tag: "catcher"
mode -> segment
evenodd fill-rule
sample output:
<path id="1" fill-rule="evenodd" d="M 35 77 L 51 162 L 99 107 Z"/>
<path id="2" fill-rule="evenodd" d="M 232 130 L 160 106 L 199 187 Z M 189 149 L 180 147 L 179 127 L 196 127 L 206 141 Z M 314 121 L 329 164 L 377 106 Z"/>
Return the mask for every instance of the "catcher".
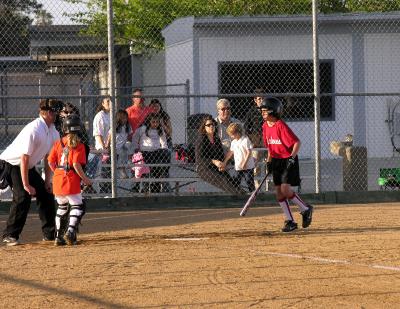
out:
<path id="1" fill-rule="evenodd" d="M 81 124 L 79 116 L 73 114 L 64 118 L 62 125 L 65 136 L 55 143 L 52 148 L 48 157 L 49 166 L 54 173 L 53 180 L 53 190 L 58 206 L 56 218 L 56 231 L 55 246 L 67 245 L 77 245 L 77 232 L 78 226 L 85 212 L 85 206 L 82 198 L 81 189 L 81 179 L 88 187 L 92 184 L 91 180 L 87 177 L 83 170 L 82 165 L 86 164 L 85 146 L 79 139 L 78 134 L 81 129 Z"/>

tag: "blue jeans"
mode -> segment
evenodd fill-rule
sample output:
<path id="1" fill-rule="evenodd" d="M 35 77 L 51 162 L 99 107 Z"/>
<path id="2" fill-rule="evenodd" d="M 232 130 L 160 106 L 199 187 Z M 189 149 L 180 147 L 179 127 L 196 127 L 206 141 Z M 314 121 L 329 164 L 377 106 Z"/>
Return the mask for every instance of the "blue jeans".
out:
<path id="1" fill-rule="evenodd" d="M 98 167 L 99 161 L 100 163 L 100 158 L 98 155 L 90 153 L 88 157 L 88 161 L 86 165 L 86 173 L 88 177 L 92 179 L 96 178 L 97 175 L 96 174 Z"/>
<path id="2" fill-rule="evenodd" d="M 251 192 L 255 190 L 254 177 L 254 169 L 249 169 L 247 170 L 242 170 L 236 171 L 237 175 L 236 175 L 235 179 L 238 185 L 240 186 L 241 181 L 244 177 L 244 179 L 247 185 L 249 192 Z"/>

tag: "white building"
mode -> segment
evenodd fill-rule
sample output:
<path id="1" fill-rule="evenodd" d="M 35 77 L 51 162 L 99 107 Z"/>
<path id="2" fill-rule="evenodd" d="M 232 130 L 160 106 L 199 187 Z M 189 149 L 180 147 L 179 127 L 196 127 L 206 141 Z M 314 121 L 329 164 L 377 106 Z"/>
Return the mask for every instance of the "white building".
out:
<path id="1" fill-rule="evenodd" d="M 235 66 L 238 71 L 231 76 L 231 93 L 251 93 L 256 85 L 274 89 L 265 92 L 312 92 L 312 76 L 308 73 L 312 65 L 313 54 L 312 39 L 312 22 L 310 16 L 258 16 L 254 17 L 209 17 L 201 18 L 187 17 L 176 20 L 162 31 L 165 41 L 165 64 L 166 84 L 181 83 L 190 80 L 191 92 L 196 95 L 203 95 L 225 93 L 229 86 L 223 72 L 234 72 Z M 400 14 L 390 14 L 328 15 L 319 17 L 319 56 L 327 71 L 321 74 L 321 92 L 344 93 L 399 93 L 400 67 Z M 333 96 L 330 101 L 325 103 L 321 125 L 321 150 L 323 158 L 333 158 L 328 149 L 331 140 L 342 140 L 346 134 L 354 134 L 354 145 L 367 147 L 369 158 L 392 157 L 394 153 L 387 122 L 388 116 L 387 101 L 392 98 L 386 96 Z M 308 158 L 314 157 L 314 123 L 310 114 L 299 113 L 289 124 L 299 136 L 303 144 L 299 157 Z M 191 99 L 190 113 L 207 113 L 216 114 L 216 97 Z M 180 104 L 167 104 L 168 113 L 173 117 L 174 132 L 183 132 L 182 110 L 185 103 Z M 265 81 L 271 82 L 271 86 L 257 85 L 261 80 L 252 80 L 251 74 L 257 66 Z M 296 110 L 308 109 L 308 113 L 312 112 L 312 97 L 308 103 L 297 103 Z M 268 79 L 268 69 L 275 74 L 280 74 L 280 82 Z M 298 73 L 291 76 L 283 76 L 287 70 Z M 177 136 L 177 142 L 181 142 L 183 136 Z M 243 100 L 236 104 L 244 104 Z M 244 75 L 247 79 L 240 79 Z M 302 90 L 299 84 L 304 86 Z"/>

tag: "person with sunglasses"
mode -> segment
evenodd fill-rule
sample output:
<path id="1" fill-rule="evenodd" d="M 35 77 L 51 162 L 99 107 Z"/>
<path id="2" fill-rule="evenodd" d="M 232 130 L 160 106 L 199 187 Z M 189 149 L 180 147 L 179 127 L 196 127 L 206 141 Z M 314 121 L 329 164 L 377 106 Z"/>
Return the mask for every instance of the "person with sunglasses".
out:
<path id="1" fill-rule="evenodd" d="M 224 160 L 225 156 L 221 140 L 217 134 L 217 129 L 216 131 L 217 124 L 210 114 L 202 119 L 199 129 L 199 135 L 196 144 L 195 150 L 197 170 L 198 174 L 203 180 L 224 191 L 236 195 L 246 194 L 245 192 L 230 175 L 227 171 L 224 170 Z"/>
<path id="2" fill-rule="evenodd" d="M 231 108 L 229 99 L 222 98 L 217 101 L 216 106 L 218 115 L 215 119 L 217 126 L 216 130 L 218 136 L 221 140 L 225 154 L 230 150 L 231 140 L 227 132 L 228 126 L 232 123 L 239 123 L 242 127 L 242 123 L 237 119 L 231 116 Z"/>
<path id="3" fill-rule="evenodd" d="M 6 226 L 3 232 L 3 242 L 8 246 L 12 246 L 20 244 L 19 237 L 24 227 L 30 207 L 32 196 L 36 198 L 43 236 L 43 240 L 50 241 L 55 240 L 55 215 L 56 217 L 54 198 L 51 185 L 51 177 L 52 173 L 47 161 L 47 157 L 54 143 L 61 138 L 56 129 L 54 123 L 61 109 L 61 104 L 59 100 L 45 99 L 41 99 L 39 106 L 39 117 L 34 120 L 25 126 L 13 141 L 0 156 L 0 159 L 11 165 L 10 175 L 13 198 Z M 44 164 L 45 178 L 43 179 L 36 169 L 36 165 L 44 158 Z"/>

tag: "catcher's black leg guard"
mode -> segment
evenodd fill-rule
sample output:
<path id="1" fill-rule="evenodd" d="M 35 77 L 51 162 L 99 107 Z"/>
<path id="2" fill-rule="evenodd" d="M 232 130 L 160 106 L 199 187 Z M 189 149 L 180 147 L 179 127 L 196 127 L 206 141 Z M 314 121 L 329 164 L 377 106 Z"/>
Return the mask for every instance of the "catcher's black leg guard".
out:
<path id="1" fill-rule="evenodd" d="M 57 236 L 58 234 L 62 235 L 64 234 L 66 230 L 68 225 L 69 209 L 69 204 L 67 203 L 63 204 L 59 204 L 58 207 L 56 217 L 56 226 Z"/>
<path id="2" fill-rule="evenodd" d="M 85 206 L 86 205 L 83 204 L 79 205 L 71 205 L 71 208 L 69 214 L 69 224 L 67 232 L 65 234 L 65 239 L 68 245 L 73 245 L 77 244 L 77 239 L 76 234 L 78 231 L 78 227 L 84 214 L 85 214 Z"/>
<path id="3" fill-rule="evenodd" d="M 83 224 L 81 222 L 81 221 L 86 212 L 86 205 L 85 201 L 82 201 L 82 204 L 78 206 L 82 207 L 81 208 L 82 213 L 81 214 L 78 218 L 78 221 L 75 227 L 76 234 L 77 233 L 79 233 L 79 225 Z"/>

